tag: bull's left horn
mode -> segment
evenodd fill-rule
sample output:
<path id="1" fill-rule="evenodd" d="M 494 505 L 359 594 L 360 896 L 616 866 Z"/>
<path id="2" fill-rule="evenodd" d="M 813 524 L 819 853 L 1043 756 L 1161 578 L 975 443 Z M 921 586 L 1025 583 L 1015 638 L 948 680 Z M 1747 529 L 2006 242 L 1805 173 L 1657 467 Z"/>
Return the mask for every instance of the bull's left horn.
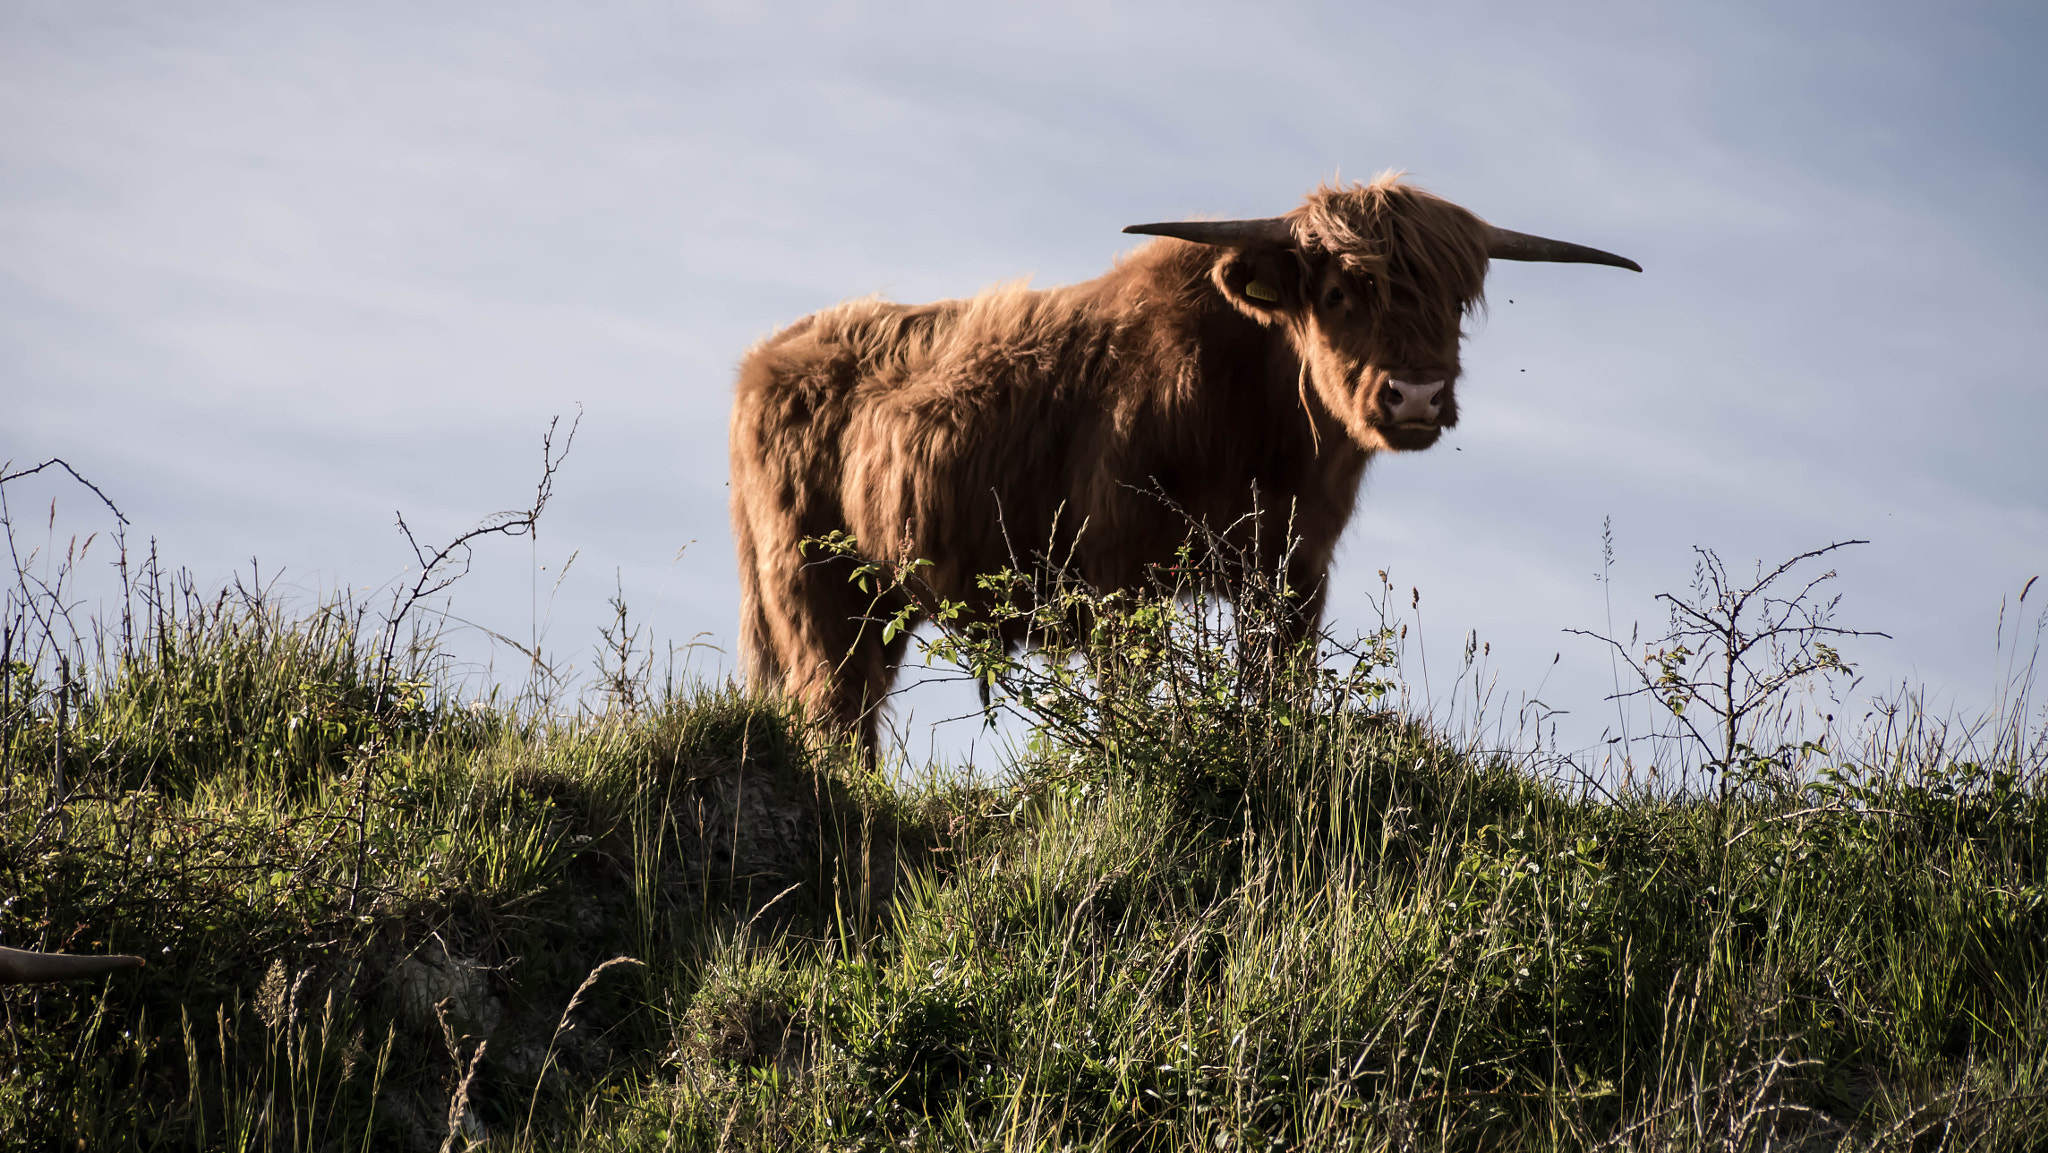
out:
<path id="1" fill-rule="evenodd" d="M 1532 262 L 1592 263 L 1642 271 L 1637 263 L 1624 257 L 1590 247 L 1507 230 L 1489 225 L 1491 231 L 1489 254 L 1490 258 Z"/>
<path id="2" fill-rule="evenodd" d="M 1219 247 L 1242 248 L 1265 244 L 1292 245 L 1295 240 L 1292 222 L 1284 217 L 1223 221 L 1201 221 L 1167 222 L 1127 226 L 1122 231 L 1127 234 L 1158 235 Z"/>
<path id="3" fill-rule="evenodd" d="M 112 972 L 143 967 L 145 963 L 142 958 L 133 956 L 87 956 L 43 953 L 0 947 L 0 984 L 40 983 L 99 976 Z"/>

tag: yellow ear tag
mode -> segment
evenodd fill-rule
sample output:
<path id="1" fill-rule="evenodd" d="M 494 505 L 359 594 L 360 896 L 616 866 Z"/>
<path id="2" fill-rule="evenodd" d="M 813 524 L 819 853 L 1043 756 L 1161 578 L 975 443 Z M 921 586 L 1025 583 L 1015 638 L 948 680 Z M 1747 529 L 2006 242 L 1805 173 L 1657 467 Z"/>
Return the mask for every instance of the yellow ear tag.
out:
<path id="1" fill-rule="evenodd" d="M 1254 279 L 1245 284 L 1244 294 L 1255 299 L 1274 302 L 1278 302 L 1280 298 L 1278 294 L 1272 287 L 1261 281 Z"/>

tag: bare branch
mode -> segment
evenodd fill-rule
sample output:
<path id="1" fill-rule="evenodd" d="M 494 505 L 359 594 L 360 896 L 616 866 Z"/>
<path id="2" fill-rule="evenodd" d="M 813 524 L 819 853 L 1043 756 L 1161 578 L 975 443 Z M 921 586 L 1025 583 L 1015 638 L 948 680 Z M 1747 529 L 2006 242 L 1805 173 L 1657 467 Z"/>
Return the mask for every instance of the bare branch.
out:
<path id="1" fill-rule="evenodd" d="M 1822 597 L 1823 587 L 1839 575 L 1833 568 L 1802 580 L 1794 592 L 1781 593 L 1777 585 L 1805 565 L 1864 540 L 1848 540 L 1801 552 L 1769 568 L 1759 563 L 1754 578 L 1740 584 L 1717 553 L 1698 545 L 1690 595 L 1659 594 L 1656 598 L 1669 612 L 1669 630 L 1636 654 L 1615 639 L 1582 630 L 1566 631 L 1600 640 L 1627 660 L 1640 686 L 1608 699 L 1655 696 L 1674 719 L 1674 731 L 1701 752 L 1705 767 L 1721 776 L 1723 793 L 1739 764 L 1756 770 L 1785 756 L 1797 744 L 1759 750 L 1754 728 L 1785 702 L 1787 693 L 1816 677 L 1853 676 L 1853 668 L 1827 643 L 1843 637 L 1888 636 L 1880 632 L 1842 627 L 1832 622 L 1841 597 Z"/>
<path id="2" fill-rule="evenodd" d="M 54 466 L 62 468 L 81 484 L 92 491 L 114 514 L 123 526 L 130 523 L 110 498 L 96 485 L 82 475 L 72 466 L 61 458 L 52 458 L 39 465 L 15 472 L 0 475 L 0 486 L 4 486 L 7 482 L 34 475 Z"/>

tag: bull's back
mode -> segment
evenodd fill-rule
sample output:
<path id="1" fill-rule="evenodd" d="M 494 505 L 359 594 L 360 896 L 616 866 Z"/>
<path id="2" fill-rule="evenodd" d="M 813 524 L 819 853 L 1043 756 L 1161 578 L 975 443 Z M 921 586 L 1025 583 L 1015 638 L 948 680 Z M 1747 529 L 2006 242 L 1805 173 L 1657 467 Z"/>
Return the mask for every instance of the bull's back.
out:
<path id="1" fill-rule="evenodd" d="M 973 573 L 999 568 L 1046 546 L 1042 535 L 1073 489 L 1070 462 L 1090 413 L 1101 408 L 1089 395 L 1091 378 L 1109 356 L 1104 337 L 1052 294 L 1014 287 L 963 300 L 911 306 L 859 300 L 808 317 L 757 346 L 742 363 L 732 437 L 736 525 L 742 504 L 770 499 L 797 514 L 807 536 L 842 528 L 853 533 L 870 556 L 937 558 L 948 594 L 964 591 Z"/>
<path id="2" fill-rule="evenodd" d="M 875 556 L 929 558 L 935 565 L 926 574 L 941 596 L 971 599 L 976 575 L 1026 563 L 1049 548 L 1055 519 L 1067 518 L 1069 528 L 1085 513 L 1068 513 L 1079 488 L 1075 462 L 1106 459 L 1099 441 L 1109 416 L 1101 384 L 1113 361 L 1114 332 L 1075 299 L 1086 287 L 1038 292 L 1017 285 L 963 301 L 932 330 L 930 342 L 853 406 L 844 442 L 848 449 L 842 487 L 851 529 Z"/>
<path id="3" fill-rule="evenodd" d="M 736 518 L 742 506 L 776 503 L 811 520 L 822 514 L 819 502 L 834 502 L 846 455 L 845 434 L 860 395 L 901 370 L 903 336 L 931 323 L 917 314 L 931 309 L 860 300 L 805 317 L 758 344 L 741 360 L 729 437 Z"/>

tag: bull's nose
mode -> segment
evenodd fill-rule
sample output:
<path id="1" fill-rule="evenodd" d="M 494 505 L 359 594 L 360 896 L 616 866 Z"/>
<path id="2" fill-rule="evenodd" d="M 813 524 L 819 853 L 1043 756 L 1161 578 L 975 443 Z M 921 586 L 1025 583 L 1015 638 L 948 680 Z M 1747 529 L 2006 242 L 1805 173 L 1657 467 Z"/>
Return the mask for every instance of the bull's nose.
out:
<path id="1" fill-rule="evenodd" d="M 1413 382 L 1390 379 L 1386 382 L 1384 404 L 1392 423 L 1406 423 L 1412 421 L 1435 421 L 1441 409 L 1444 381 Z"/>

